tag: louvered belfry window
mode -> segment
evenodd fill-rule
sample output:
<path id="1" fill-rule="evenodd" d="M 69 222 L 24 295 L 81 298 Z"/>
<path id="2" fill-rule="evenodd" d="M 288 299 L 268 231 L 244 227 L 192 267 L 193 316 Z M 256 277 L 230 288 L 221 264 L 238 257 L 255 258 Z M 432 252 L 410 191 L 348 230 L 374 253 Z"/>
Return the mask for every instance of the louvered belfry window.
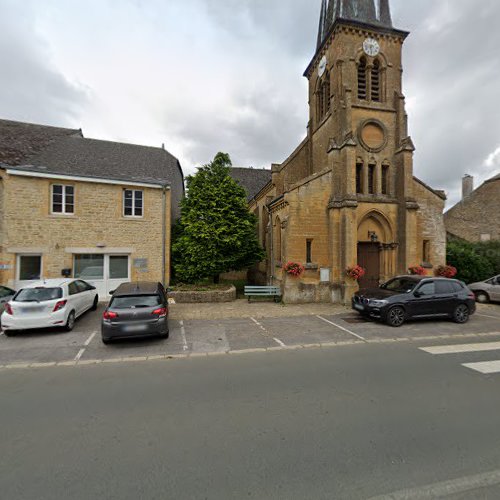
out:
<path id="1" fill-rule="evenodd" d="M 371 71 L 371 100 L 373 101 L 380 102 L 381 98 L 380 77 L 380 64 L 378 60 L 375 60 Z"/>
<path id="2" fill-rule="evenodd" d="M 358 98 L 362 100 L 367 100 L 367 63 L 364 57 L 359 61 L 358 70 Z"/>

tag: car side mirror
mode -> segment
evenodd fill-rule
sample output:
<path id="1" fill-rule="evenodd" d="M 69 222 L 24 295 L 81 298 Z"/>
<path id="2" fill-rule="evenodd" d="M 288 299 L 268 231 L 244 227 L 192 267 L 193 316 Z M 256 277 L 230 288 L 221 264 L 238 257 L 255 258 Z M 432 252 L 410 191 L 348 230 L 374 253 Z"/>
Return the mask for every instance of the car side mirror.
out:
<path id="1" fill-rule="evenodd" d="M 423 293 L 422 292 L 417 290 L 417 291 L 414 292 L 414 296 L 418 298 L 419 298 L 423 296 Z"/>
<path id="2" fill-rule="evenodd" d="M 114 294 L 116 290 L 113 290 L 109 292 L 109 295 L 112 295 L 110 296 L 114 295 Z"/>

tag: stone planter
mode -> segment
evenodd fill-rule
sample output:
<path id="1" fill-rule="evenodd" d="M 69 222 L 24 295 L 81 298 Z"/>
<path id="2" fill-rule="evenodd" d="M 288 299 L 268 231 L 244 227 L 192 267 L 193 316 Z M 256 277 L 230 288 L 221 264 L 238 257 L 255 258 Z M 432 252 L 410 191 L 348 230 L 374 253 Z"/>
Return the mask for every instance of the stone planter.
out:
<path id="1" fill-rule="evenodd" d="M 177 303 L 225 303 L 235 301 L 237 297 L 237 292 L 235 286 L 231 286 L 224 290 L 217 289 L 204 291 L 172 291 L 168 293 L 168 298 L 173 300 Z"/>

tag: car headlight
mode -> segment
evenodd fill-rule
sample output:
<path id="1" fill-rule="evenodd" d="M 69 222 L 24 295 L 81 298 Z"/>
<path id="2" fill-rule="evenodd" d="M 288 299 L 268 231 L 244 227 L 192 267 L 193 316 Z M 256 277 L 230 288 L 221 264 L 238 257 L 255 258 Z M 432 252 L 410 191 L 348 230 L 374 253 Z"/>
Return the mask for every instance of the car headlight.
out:
<path id="1" fill-rule="evenodd" d="M 369 300 L 369 305 L 375 307 L 379 307 L 377 308 L 383 307 L 388 304 L 388 301 L 386 300 Z"/>

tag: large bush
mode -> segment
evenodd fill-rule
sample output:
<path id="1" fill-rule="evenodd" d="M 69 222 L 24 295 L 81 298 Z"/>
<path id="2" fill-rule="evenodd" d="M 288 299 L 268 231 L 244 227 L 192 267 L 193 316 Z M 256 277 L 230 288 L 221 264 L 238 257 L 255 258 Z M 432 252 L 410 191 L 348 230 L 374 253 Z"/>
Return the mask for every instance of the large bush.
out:
<path id="1" fill-rule="evenodd" d="M 471 283 L 484 280 L 500 273 L 497 266 L 495 268 L 495 260 L 498 266 L 499 251 L 496 252 L 486 244 L 480 243 L 471 243 L 457 240 L 448 242 L 447 253 L 447 263 L 457 268 L 458 272 L 456 278 L 461 280 L 467 283 Z"/>
<path id="2" fill-rule="evenodd" d="M 219 152 L 212 162 L 200 168 L 196 174 L 187 178 L 187 195 L 181 206 L 181 218 L 176 230 L 175 241 L 173 245 L 173 257 L 176 282 L 195 283 L 211 277 L 217 283 L 220 274 L 231 271 L 237 271 L 245 269 L 264 259 L 264 253 L 259 244 L 256 231 L 257 217 L 248 210 L 246 191 L 230 175 L 231 161 L 229 155 Z"/>

